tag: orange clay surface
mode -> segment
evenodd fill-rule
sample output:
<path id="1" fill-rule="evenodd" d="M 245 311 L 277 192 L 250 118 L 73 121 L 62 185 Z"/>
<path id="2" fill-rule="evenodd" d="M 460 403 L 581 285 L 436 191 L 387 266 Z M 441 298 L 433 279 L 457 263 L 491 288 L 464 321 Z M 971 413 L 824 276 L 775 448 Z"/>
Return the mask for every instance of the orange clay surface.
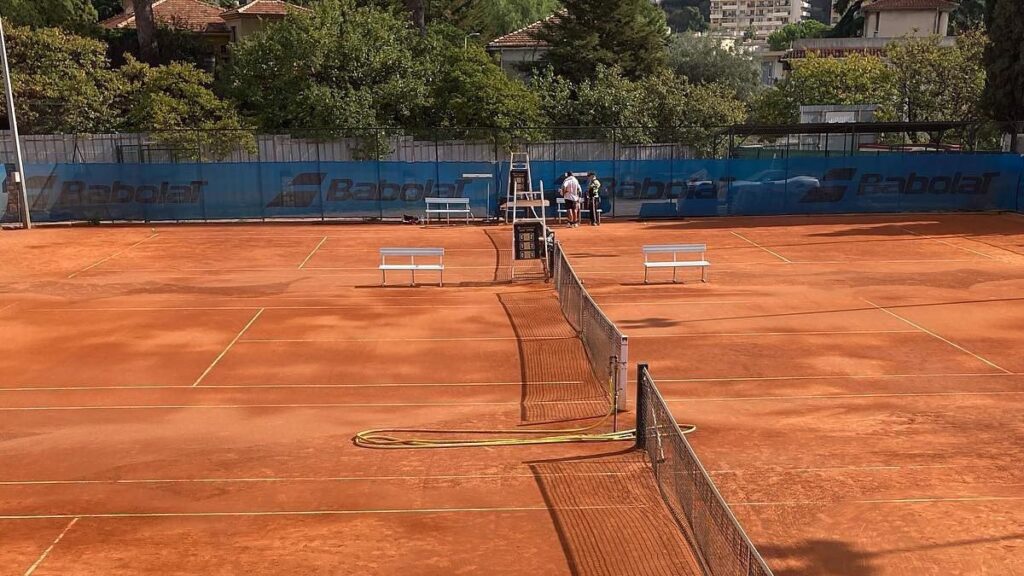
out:
<path id="1" fill-rule="evenodd" d="M 628 442 L 583 445 L 384 451 L 355 447 L 351 439 L 360 430 L 378 427 L 564 429 L 606 423 L 608 402 L 550 286 L 539 280 L 536 261 L 516 267 L 528 280 L 511 283 L 511 230 L 505 228 L 286 225 L 53 228 L 0 233 L 0 576 L 141 575 L 603 574 L 699 574 L 684 538 L 664 507 L 646 461 Z M 446 287 L 379 287 L 379 247 L 438 246 L 446 248 Z M 389 280 L 405 283 L 409 273 L 393 272 Z"/>
<path id="2" fill-rule="evenodd" d="M 734 512 L 777 575 L 1024 575 L 1024 266 L 1024 218 L 1013 215 L 888 215 L 675 221 L 607 225 L 596 232 L 585 228 L 559 233 L 571 262 L 603 309 L 630 336 L 630 361 L 647 363 L 678 420 L 699 426 L 689 438 Z M 697 271 L 682 272 L 686 285 L 671 284 L 671 271 L 652 271 L 650 285 L 643 285 L 642 244 L 707 243 L 711 283 L 701 285 Z"/>
<path id="3" fill-rule="evenodd" d="M 645 459 L 627 443 L 380 452 L 353 446 L 354 433 L 374 427 L 475 428 L 570 428 L 599 422 L 606 401 L 549 285 L 537 280 L 510 282 L 511 231 L 503 227 L 431 228 L 375 225 L 271 225 L 60 228 L 0 232 L 0 576 L 171 574 L 697 574 L 694 559 L 662 504 Z M 778 575 L 871 575 L 1024 574 L 1024 354 L 1024 218 L 1005 215 L 907 215 L 629 222 L 556 231 L 576 269 L 604 310 L 630 337 L 630 362 L 647 362 L 679 421 L 699 425 L 691 440 L 746 530 Z M 379 247 L 445 246 L 446 287 L 379 287 Z M 708 243 L 712 282 L 700 284 L 693 270 L 680 273 L 686 284 L 663 283 L 671 273 L 660 269 L 643 285 L 642 244 Z M 516 271 L 536 278 L 537 267 L 528 262 Z"/>

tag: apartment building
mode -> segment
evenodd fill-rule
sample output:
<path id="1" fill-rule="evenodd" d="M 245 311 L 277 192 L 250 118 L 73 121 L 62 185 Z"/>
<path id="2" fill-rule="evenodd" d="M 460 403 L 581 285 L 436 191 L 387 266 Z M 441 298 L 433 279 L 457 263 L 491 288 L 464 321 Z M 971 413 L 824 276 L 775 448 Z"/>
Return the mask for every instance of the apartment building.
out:
<path id="1" fill-rule="evenodd" d="M 757 42 L 765 42 L 769 34 L 788 24 L 811 18 L 811 4 L 809 0 L 711 0 L 711 10 L 710 19 L 711 29 L 719 34 L 737 37 L 748 35 Z"/>

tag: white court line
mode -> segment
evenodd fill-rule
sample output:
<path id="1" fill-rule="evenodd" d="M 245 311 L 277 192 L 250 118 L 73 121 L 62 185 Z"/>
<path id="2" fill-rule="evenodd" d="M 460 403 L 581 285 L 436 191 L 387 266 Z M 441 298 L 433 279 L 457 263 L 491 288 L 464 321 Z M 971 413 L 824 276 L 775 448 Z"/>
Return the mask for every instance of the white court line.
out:
<path id="1" fill-rule="evenodd" d="M 1 313 L 14 306 L 15 304 L 16 303 L 11 303 L 0 307 L 0 313 Z"/>
<path id="2" fill-rule="evenodd" d="M 302 339 L 241 339 L 238 343 L 303 343 L 307 342 L 314 343 L 349 342 L 451 342 L 474 341 L 533 341 L 566 340 L 577 339 L 576 335 L 569 334 L 565 336 L 499 337 L 460 337 L 418 338 L 324 338 Z"/>
<path id="3" fill-rule="evenodd" d="M 982 256 L 990 260 L 995 260 L 996 258 L 990 255 L 968 248 L 957 245 L 942 239 L 918 233 L 905 227 L 899 226 L 900 229 L 908 233 L 921 238 L 934 241 L 964 251 Z"/>
<path id="4" fill-rule="evenodd" d="M 583 381 L 549 381 L 523 382 L 515 382 L 419 383 L 366 383 L 344 384 L 271 384 L 249 385 L 208 385 L 200 388 L 204 390 L 229 389 L 331 389 L 364 388 L 439 387 L 490 387 L 568 385 L 580 385 Z M 90 386 L 68 387 L 22 387 L 0 388 L 0 392 L 87 391 L 116 390 L 124 391 L 141 390 L 186 390 L 194 388 L 190 385 L 127 385 L 125 386 Z"/>
<path id="5" fill-rule="evenodd" d="M 666 403 L 701 402 L 757 401 L 813 400 L 873 398 L 898 397 L 936 397 L 959 396 L 991 396 L 1014 395 L 1024 395 L 1024 390 L 1020 391 L 957 392 L 931 392 L 909 393 L 875 393 L 853 394 L 813 395 L 769 396 L 743 397 L 699 397 L 666 399 Z"/>
<path id="6" fill-rule="evenodd" d="M 852 379 L 899 378 L 910 378 L 923 377 L 932 378 L 955 377 L 1000 377 L 1021 375 L 1016 373 L 960 373 L 938 374 L 878 374 L 856 375 L 814 375 L 792 376 L 750 377 L 730 377 L 672 379 L 658 378 L 657 383 L 684 383 L 717 382 L 771 381 L 802 380 Z"/>
<path id="7" fill-rule="evenodd" d="M 0 481 L 0 486 L 90 485 L 112 485 L 123 484 L 130 485 L 165 484 L 270 483 L 307 482 L 370 482 L 393 481 L 413 481 L 418 482 L 468 479 L 503 480 L 515 478 L 558 477 L 603 477 L 635 475 L 639 469 L 619 472 L 540 473 L 481 474 L 406 476 L 297 477 L 212 478 L 143 479 L 56 480 L 22 481 Z M 635 466 L 639 463 L 623 463 Z"/>
<path id="8" fill-rule="evenodd" d="M 34 312 L 85 312 L 108 311 L 198 311 L 221 310 L 254 310 L 258 309 L 277 310 L 327 310 L 368 309 L 367 304 L 351 304 L 349 305 L 298 306 L 285 305 L 281 306 L 235 306 L 219 307 L 201 306 L 179 307 L 106 307 L 84 308 L 35 308 L 27 311 Z M 421 305 L 381 304 L 382 308 L 389 310 L 399 308 L 442 308 L 447 309 L 464 308 L 468 309 L 491 308 L 499 308 L 500 304 L 496 302 L 489 304 L 477 304 L 457 305 L 440 303 L 429 305 L 425 304 Z"/>
<path id="9" fill-rule="evenodd" d="M 141 240 L 130 246 L 114 253 L 85 268 L 72 273 L 66 277 L 69 279 L 74 278 L 79 274 L 92 269 L 115 257 L 120 255 L 160 235 L 158 233 L 154 233 L 146 238 Z"/>
<path id="10" fill-rule="evenodd" d="M 709 470 L 709 474 L 719 475 L 736 474 L 759 474 L 770 473 L 774 474 L 793 473 L 842 472 L 897 471 L 919 469 L 956 469 L 961 470 L 967 468 L 973 469 L 985 466 L 976 464 L 969 465 L 955 464 L 937 464 L 935 465 L 890 465 L 856 466 L 810 467 L 797 467 L 793 468 L 777 467 L 754 469 Z"/>
<path id="11" fill-rule="evenodd" d="M 819 505 L 866 504 L 911 504 L 934 503 L 959 503 L 982 502 L 1017 501 L 1024 500 L 1024 496 L 982 496 L 978 497 L 950 497 L 946 498 L 938 497 L 932 498 L 928 497 L 916 498 L 890 499 L 830 500 L 780 501 L 728 502 L 730 507 L 786 506 Z"/>
<path id="12" fill-rule="evenodd" d="M 35 571 L 43 562 L 56 545 L 60 542 L 67 532 L 76 524 L 80 517 L 72 517 L 71 520 L 63 530 L 50 545 L 32 565 L 25 571 L 24 576 L 31 576 Z"/>
<path id="13" fill-rule="evenodd" d="M 686 301 L 677 300 L 671 301 L 640 301 L 618 302 L 606 302 L 602 296 L 598 294 L 597 299 L 601 306 L 648 305 L 697 305 L 708 304 L 712 305 L 727 304 L 738 304 L 757 303 L 757 301 L 694 301 L 690 300 Z M 652 295 L 648 294 L 644 296 L 650 297 Z"/>
<path id="14" fill-rule="evenodd" d="M 955 348 L 972 356 L 988 365 L 1001 371 L 1007 374 L 1013 373 L 975 353 L 970 351 L 959 345 L 893 312 L 866 299 L 860 298 L 865 302 L 874 307 L 937 339 L 938 339 Z"/>
<path id="15" fill-rule="evenodd" d="M 669 337 L 734 337 L 757 336 L 794 336 L 817 335 L 853 335 L 876 334 L 918 334 L 917 330 L 853 330 L 849 331 L 804 331 L 782 332 L 746 332 L 724 333 L 703 333 L 699 332 L 681 333 L 671 333 L 641 334 L 631 333 L 630 340 L 643 339 L 651 339 Z"/>
<path id="16" fill-rule="evenodd" d="M 328 237 L 324 236 L 320 242 L 313 249 L 309 254 L 298 267 L 299 269 L 303 269 L 310 260 L 323 245 L 328 241 Z"/>
<path id="17" fill-rule="evenodd" d="M 118 513 L 11 515 L 0 515 L 0 520 L 58 519 L 65 518 L 166 518 L 189 517 L 254 517 L 277 516 L 325 516 L 358 515 L 413 514 L 475 513 L 529 512 L 538 511 L 546 512 L 563 510 L 568 511 L 629 509 L 644 509 L 649 507 L 640 505 L 596 505 L 594 506 L 576 506 L 560 507 L 538 506 L 465 508 L 380 509 L 314 510 L 279 511 L 200 512 L 175 512 L 153 513 L 138 512 Z"/>
<path id="18" fill-rule="evenodd" d="M 791 261 L 785 257 L 765 247 L 734 231 L 731 231 L 732 234 L 754 246 L 763 250 L 774 256 L 787 263 L 791 263 Z"/>
<path id="19" fill-rule="evenodd" d="M 251 327 L 264 311 L 264 308 L 260 308 L 255 314 L 227 346 L 213 361 L 191 386 L 195 387 L 198 386 L 219 362 L 250 327 Z"/>
<path id="20" fill-rule="evenodd" d="M 455 402 L 399 403 L 324 403 L 266 404 L 186 405 L 107 405 L 85 406 L 40 406 L 18 407 L 0 407 L 0 412 L 65 411 L 114 410 L 136 410 L 221 409 L 278 408 L 343 408 L 347 407 L 360 408 L 410 407 L 519 406 L 523 404 L 519 401 L 509 401 L 505 402 Z M 587 400 L 555 401 L 545 401 L 527 402 L 531 405 L 587 405 L 608 401 L 604 395 Z M 595 418 L 603 416 L 599 414 L 591 417 Z"/>

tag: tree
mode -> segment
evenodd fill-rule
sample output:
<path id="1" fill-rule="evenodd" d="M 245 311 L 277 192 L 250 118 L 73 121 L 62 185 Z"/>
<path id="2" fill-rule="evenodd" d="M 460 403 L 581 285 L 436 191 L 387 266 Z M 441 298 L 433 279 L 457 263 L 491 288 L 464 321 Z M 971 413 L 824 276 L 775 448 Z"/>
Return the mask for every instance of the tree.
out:
<path id="1" fill-rule="evenodd" d="M 91 4 L 96 11 L 100 21 L 105 20 L 114 16 L 122 11 L 122 5 L 121 0 L 91 0 Z"/>
<path id="2" fill-rule="evenodd" d="M 543 123 L 539 98 L 519 80 L 510 77 L 501 70 L 480 46 L 471 45 L 467 48 L 462 43 L 463 33 L 447 25 L 444 29 L 432 28 L 422 62 L 424 68 L 423 77 L 432 79 L 429 83 L 429 103 L 423 108 L 425 115 L 419 122 L 419 126 L 448 128 L 447 137 L 466 137 L 468 133 L 463 128 L 482 127 L 509 129 L 520 129 L 538 127 Z"/>
<path id="3" fill-rule="evenodd" d="M 970 31 L 984 29 L 985 25 L 986 0 L 961 0 L 956 9 L 952 12 L 950 24 L 951 32 L 956 35 L 960 35 Z"/>
<path id="4" fill-rule="evenodd" d="M 886 50 L 886 56 L 894 76 L 897 98 L 893 111 L 898 118 L 911 122 L 936 121 L 973 121 L 981 119 L 981 98 L 985 83 L 985 72 L 982 60 L 986 39 L 982 34 L 975 32 L 958 37 L 955 47 L 941 47 L 939 37 L 909 38 L 890 43 Z"/>
<path id="5" fill-rule="evenodd" d="M 835 0 L 835 8 L 838 13 L 842 15 L 840 21 L 824 36 L 834 38 L 854 37 L 859 35 L 862 31 L 864 23 L 864 18 L 860 11 L 865 0 Z"/>
<path id="6" fill-rule="evenodd" d="M 227 102 L 217 97 L 210 88 L 213 80 L 211 76 L 189 64 L 179 63 L 156 67 L 151 67 L 129 56 L 126 65 L 117 71 L 122 78 L 124 88 L 121 95 L 124 105 L 123 121 L 133 130 L 147 132 L 174 148 L 187 150 L 198 160 L 200 151 L 216 158 L 222 157 L 242 144 L 252 147 L 253 137 L 247 132 L 241 132 L 243 126 L 235 109 Z"/>
<path id="7" fill-rule="evenodd" d="M 693 32 L 707 31 L 708 25 L 705 14 L 710 12 L 709 2 L 703 2 L 696 0 L 665 0 L 660 4 L 666 15 L 667 22 L 674 33 Z"/>
<path id="8" fill-rule="evenodd" d="M 421 116 L 428 97 L 427 81 L 415 63 L 414 52 L 421 42 L 415 31 L 399 13 L 374 7 L 358 7 L 353 0 L 323 0 L 311 14 L 296 13 L 241 41 L 234 47 L 231 64 L 224 74 L 225 89 L 244 113 L 251 115 L 264 131 L 314 128 L 332 129 L 378 126 L 401 126 Z"/>
<path id="9" fill-rule="evenodd" d="M 1024 4 L 1017 0 L 989 0 L 986 5 L 986 25 L 990 41 L 984 53 L 987 81 L 984 97 L 985 107 L 990 118 L 1006 125 L 1006 130 L 1012 134 L 1016 146 L 1016 136 L 1024 127 L 1020 124 L 1014 126 L 1009 123 L 1024 123 Z"/>
<path id="10" fill-rule="evenodd" d="M 479 33 L 484 40 L 491 39 L 508 33 L 550 16 L 561 6 L 559 0 L 453 0 L 442 14 L 446 20 L 468 33 Z"/>
<path id="11" fill-rule="evenodd" d="M 716 83 L 720 89 L 742 100 L 749 100 L 759 88 L 759 75 L 757 65 L 751 56 L 732 48 L 726 48 L 718 41 L 712 37 L 689 34 L 680 34 L 673 37 L 668 48 L 668 67 L 681 77 L 693 84 L 705 84 Z"/>
<path id="12" fill-rule="evenodd" d="M 577 82 L 593 76 L 602 65 L 607 68 L 618 67 L 627 78 L 636 79 L 656 72 L 664 66 L 668 30 L 664 14 L 648 0 L 565 0 L 561 17 L 548 22 L 539 35 L 551 45 L 545 58 L 553 67 L 556 74 Z"/>
<path id="13" fill-rule="evenodd" d="M 20 27 L 7 28 L 9 61 L 19 124 L 23 132 L 38 134 L 52 133 L 105 132 L 115 127 L 119 120 L 114 98 L 121 90 L 117 76 L 110 70 L 106 57 L 106 47 L 102 42 L 74 35 L 57 28 L 32 29 Z"/>
<path id="14" fill-rule="evenodd" d="M 745 104 L 729 94 L 730 88 L 715 83 L 695 84 L 689 82 L 684 78 L 665 72 L 660 75 L 651 77 L 643 81 L 648 100 L 651 104 L 655 128 L 651 138 L 656 142 L 684 143 L 702 154 L 711 155 L 716 152 L 717 136 L 724 127 L 742 123 L 746 118 L 747 112 Z"/>
<path id="15" fill-rule="evenodd" d="M 152 6 L 154 0 L 132 0 L 139 45 L 140 58 L 145 62 L 150 63 L 154 61 L 157 54 L 156 29 Z"/>
<path id="16" fill-rule="evenodd" d="M 63 27 L 70 30 L 83 30 L 96 23 L 97 19 L 97 12 L 89 0 L 0 0 L 0 12 L 7 23 L 35 28 L 48 27 Z"/>
<path id="17" fill-rule="evenodd" d="M 880 57 L 855 54 L 845 58 L 830 58 L 818 57 L 812 53 L 808 58 L 793 62 L 793 69 L 790 76 L 759 96 L 754 106 L 754 117 L 760 123 L 796 123 L 799 119 L 799 105 L 854 105 L 877 104 L 880 108 L 877 114 L 882 118 L 894 119 L 894 104 L 898 98 L 893 71 Z"/>
<path id="18" fill-rule="evenodd" d="M 794 40 L 806 38 L 819 38 L 829 31 L 830 27 L 822 23 L 815 20 L 805 20 L 788 24 L 773 32 L 768 37 L 768 42 L 771 49 L 777 51 L 786 50 L 790 48 Z"/>

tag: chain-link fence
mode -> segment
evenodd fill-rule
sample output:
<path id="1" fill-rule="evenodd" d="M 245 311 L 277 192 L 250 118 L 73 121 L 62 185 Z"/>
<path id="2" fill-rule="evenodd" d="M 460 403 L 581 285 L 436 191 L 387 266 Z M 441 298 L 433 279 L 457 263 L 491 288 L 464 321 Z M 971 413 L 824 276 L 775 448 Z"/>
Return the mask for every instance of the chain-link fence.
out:
<path id="1" fill-rule="evenodd" d="M 992 127 L 958 122 L 923 125 L 879 124 L 711 127 L 671 132 L 686 137 L 684 142 L 652 142 L 649 128 L 440 128 L 417 130 L 370 128 L 298 131 L 284 135 L 266 135 L 244 130 L 210 131 L 184 130 L 136 134 L 25 135 L 22 140 L 30 209 L 35 221 L 233 220 L 279 218 L 336 218 L 383 219 L 422 214 L 425 197 L 469 197 L 475 218 L 495 218 L 507 192 L 510 152 L 529 154 L 533 189 L 544 188 L 552 200 L 562 173 L 595 173 L 603 183 L 601 208 L 607 216 L 648 218 L 716 215 L 1016 209 L 1022 161 L 1016 154 L 995 153 L 999 144 L 982 146 Z M 0 134 L 0 154 L 11 173 L 14 149 L 9 134 Z M 0 192 L 0 206 L 11 206 L 7 185 Z M 14 220 L 15 205 L 0 216 L 5 221 Z"/>

